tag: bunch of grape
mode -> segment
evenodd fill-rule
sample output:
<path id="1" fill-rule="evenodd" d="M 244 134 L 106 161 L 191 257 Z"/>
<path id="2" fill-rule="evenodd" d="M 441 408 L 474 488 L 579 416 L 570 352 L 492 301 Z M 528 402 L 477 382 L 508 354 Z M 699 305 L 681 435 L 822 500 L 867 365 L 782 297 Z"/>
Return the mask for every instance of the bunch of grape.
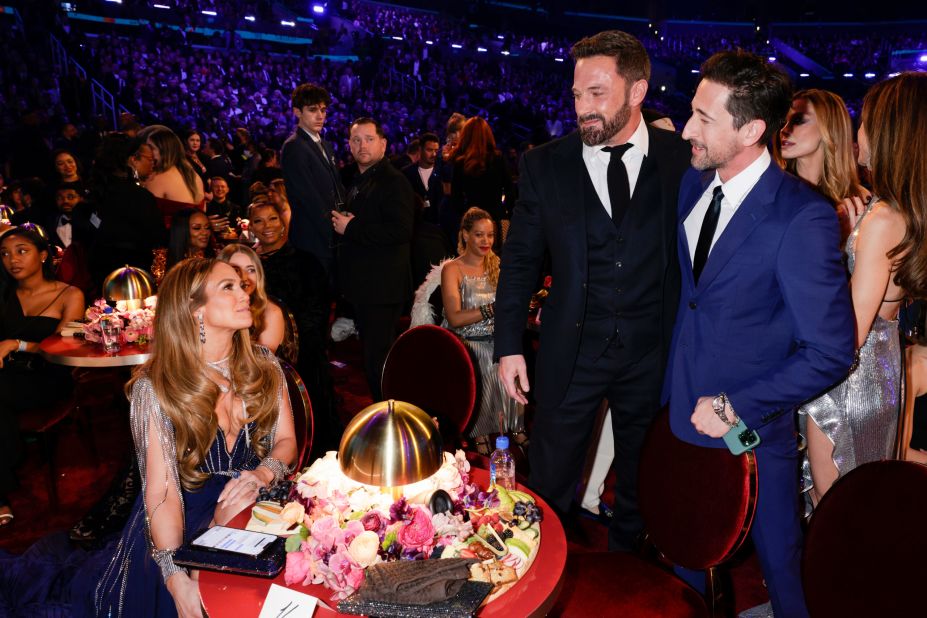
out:
<path id="1" fill-rule="evenodd" d="M 290 492 L 293 485 L 293 481 L 283 480 L 269 487 L 261 487 L 258 491 L 258 501 L 278 502 L 282 507 L 290 499 Z"/>
<path id="2" fill-rule="evenodd" d="M 532 524 L 542 521 L 542 515 L 540 510 L 535 503 L 518 501 L 514 504 L 513 513 L 516 519 L 522 519 L 527 521 Z"/>

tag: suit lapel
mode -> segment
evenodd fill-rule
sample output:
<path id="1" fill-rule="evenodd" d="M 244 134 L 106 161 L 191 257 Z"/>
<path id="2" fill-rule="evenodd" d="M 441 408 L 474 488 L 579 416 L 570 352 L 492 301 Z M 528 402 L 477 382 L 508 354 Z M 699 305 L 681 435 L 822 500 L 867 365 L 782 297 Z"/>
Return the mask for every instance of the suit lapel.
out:
<path id="1" fill-rule="evenodd" d="M 774 163 L 773 162 L 745 198 L 711 250 L 698 284 L 699 289 L 708 286 L 755 229 L 765 218 L 781 181 L 783 172 Z"/>
<path id="2" fill-rule="evenodd" d="M 714 178 L 714 171 L 700 173 L 697 183 L 690 183 L 686 193 L 680 196 L 680 203 L 685 206 L 681 211 L 678 219 L 677 228 L 679 255 L 684 258 L 685 267 L 682 269 L 689 285 L 694 289 L 695 285 L 690 249 L 684 223 L 691 212 Z"/>

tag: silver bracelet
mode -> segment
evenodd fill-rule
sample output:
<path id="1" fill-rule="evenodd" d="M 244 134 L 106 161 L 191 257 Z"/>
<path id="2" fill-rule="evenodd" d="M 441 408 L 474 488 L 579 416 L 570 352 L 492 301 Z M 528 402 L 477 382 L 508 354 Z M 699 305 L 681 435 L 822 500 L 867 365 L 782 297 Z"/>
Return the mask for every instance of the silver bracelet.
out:
<path id="1" fill-rule="evenodd" d="M 176 565 L 173 560 L 174 550 L 168 549 L 153 549 L 151 553 L 153 559 L 158 565 L 161 571 L 163 581 L 166 583 L 169 578 L 173 575 L 181 572 L 188 573 L 187 569 Z"/>
<path id="2" fill-rule="evenodd" d="M 259 466 L 263 466 L 270 470 L 273 474 L 274 478 L 271 484 L 275 484 L 284 479 L 290 472 L 289 467 L 281 461 L 275 458 L 268 456 L 261 460 Z"/>

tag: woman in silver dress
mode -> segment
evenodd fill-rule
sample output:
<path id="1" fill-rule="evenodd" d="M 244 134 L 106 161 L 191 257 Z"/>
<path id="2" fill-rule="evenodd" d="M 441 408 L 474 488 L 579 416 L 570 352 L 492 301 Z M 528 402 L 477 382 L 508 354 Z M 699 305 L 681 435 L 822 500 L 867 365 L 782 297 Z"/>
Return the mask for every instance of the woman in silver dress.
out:
<path id="1" fill-rule="evenodd" d="M 813 421 L 808 423 L 808 456 L 812 481 L 811 496 L 815 505 L 838 477 L 866 462 L 894 457 L 900 401 L 901 355 L 897 319 L 901 300 L 907 295 L 922 297 L 927 288 L 927 248 L 923 242 L 927 228 L 927 106 L 913 103 L 927 100 L 927 74 L 905 73 L 874 86 L 864 100 L 859 137 L 859 162 L 870 169 L 874 196 L 854 224 L 846 245 L 851 290 L 857 325 L 858 360 L 845 380 L 801 409 Z"/>
<path id="2" fill-rule="evenodd" d="M 507 396 L 497 375 L 496 365 L 493 361 L 494 304 L 499 272 L 499 258 L 492 250 L 495 237 L 495 225 L 489 213 L 476 207 L 468 209 L 462 219 L 458 236 L 458 258 L 444 264 L 441 276 L 441 286 L 445 317 L 443 326 L 455 332 L 464 342 L 474 357 L 480 378 L 482 394 L 477 415 L 470 434 L 480 454 L 490 455 L 489 435 L 497 431 L 510 432 L 516 444 L 525 448 L 528 442 L 524 429 L 523 406 Z M 500 429 L 500 414 L 504 425 Z"/>

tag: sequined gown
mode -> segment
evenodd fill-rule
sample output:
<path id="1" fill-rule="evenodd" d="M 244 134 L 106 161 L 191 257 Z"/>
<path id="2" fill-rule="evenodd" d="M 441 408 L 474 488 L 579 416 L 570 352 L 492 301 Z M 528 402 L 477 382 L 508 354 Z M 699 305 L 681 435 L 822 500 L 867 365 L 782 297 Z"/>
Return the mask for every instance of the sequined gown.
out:
<path id="1" fill-rule="evenodd" d="M 469 436 L 474 437 L 499 432 L 499 413 L 502 412 L 505 432 L 524 431 L 524 423 L 523 406 L 507 395 L 497 373 L 498 365 L 493 362 L 493 350 L 494 318 L 490 318 L 458 328 L 450 327 L 445 318 L 443 326 L 458 334 L 473 355 L 481 389 L 481 397 L 476 419 Z M 460 283 L 461 306 L 462 310 L 473 309 L 494 302 L 496 291 L 487 276 L 475 277 L 463 275 Z"/>
<path id="2" fill-rule="evenodd" d="M 901 393 L 901 364 L 902 360 L 897 319 L 886 320 L 877 315 L 863 346 L 859 351 L 859 363 L 846 379 L 821 396 L 801 407 L 798 414 L 809 416 L 834 444 L 833 460 L 840 476 L 865 463 L 893 457 Z M 875 196 L 856 224 L 846 243 L 847 266 L 851 275 L 855 267 L 855 247 L 860 225 L 878 200 Z M 803 467 L 803 492 L 812 487 L 809 462 L 806 455 Z"/>
<path id="3" fill-rule="evenodd" d="M 218 497 L 230 477 L 221 472 L 255 469 L 260 462 L 247 437 L 254 430 L 253 423 L 242 429 L 230 451 L 226 449 L 225 438 L 220 428 L 200 470 L 211 474 L 199 490 L 191 491 L 181 488 L 177 472 L 173 430 L 169 419 L 161 411 L 149 380 L 143 377 L 134 386 L 132 394 L 131 422 L 143 487 L 121 536 L 97 552 L 86 552 L 69 546 L 66 533 L 49 536 L 33 545 L 23 556 L 0 555 L 0 616 L 52 616 L 155 617 L 177 617 L 175 604 L 164 583 L 159 569 L 150 556 L 144 497 L 147 482 L 171 483 L 180 489 L 184 514 L 184 543 L 208 525 L 213 516 Z M 145 466 L 147 448 L 150 435 L 156 435 L 169 465 L 166 479 L 146 479 Z M 281 388 L 278 399 L 286 395 Z"/>

